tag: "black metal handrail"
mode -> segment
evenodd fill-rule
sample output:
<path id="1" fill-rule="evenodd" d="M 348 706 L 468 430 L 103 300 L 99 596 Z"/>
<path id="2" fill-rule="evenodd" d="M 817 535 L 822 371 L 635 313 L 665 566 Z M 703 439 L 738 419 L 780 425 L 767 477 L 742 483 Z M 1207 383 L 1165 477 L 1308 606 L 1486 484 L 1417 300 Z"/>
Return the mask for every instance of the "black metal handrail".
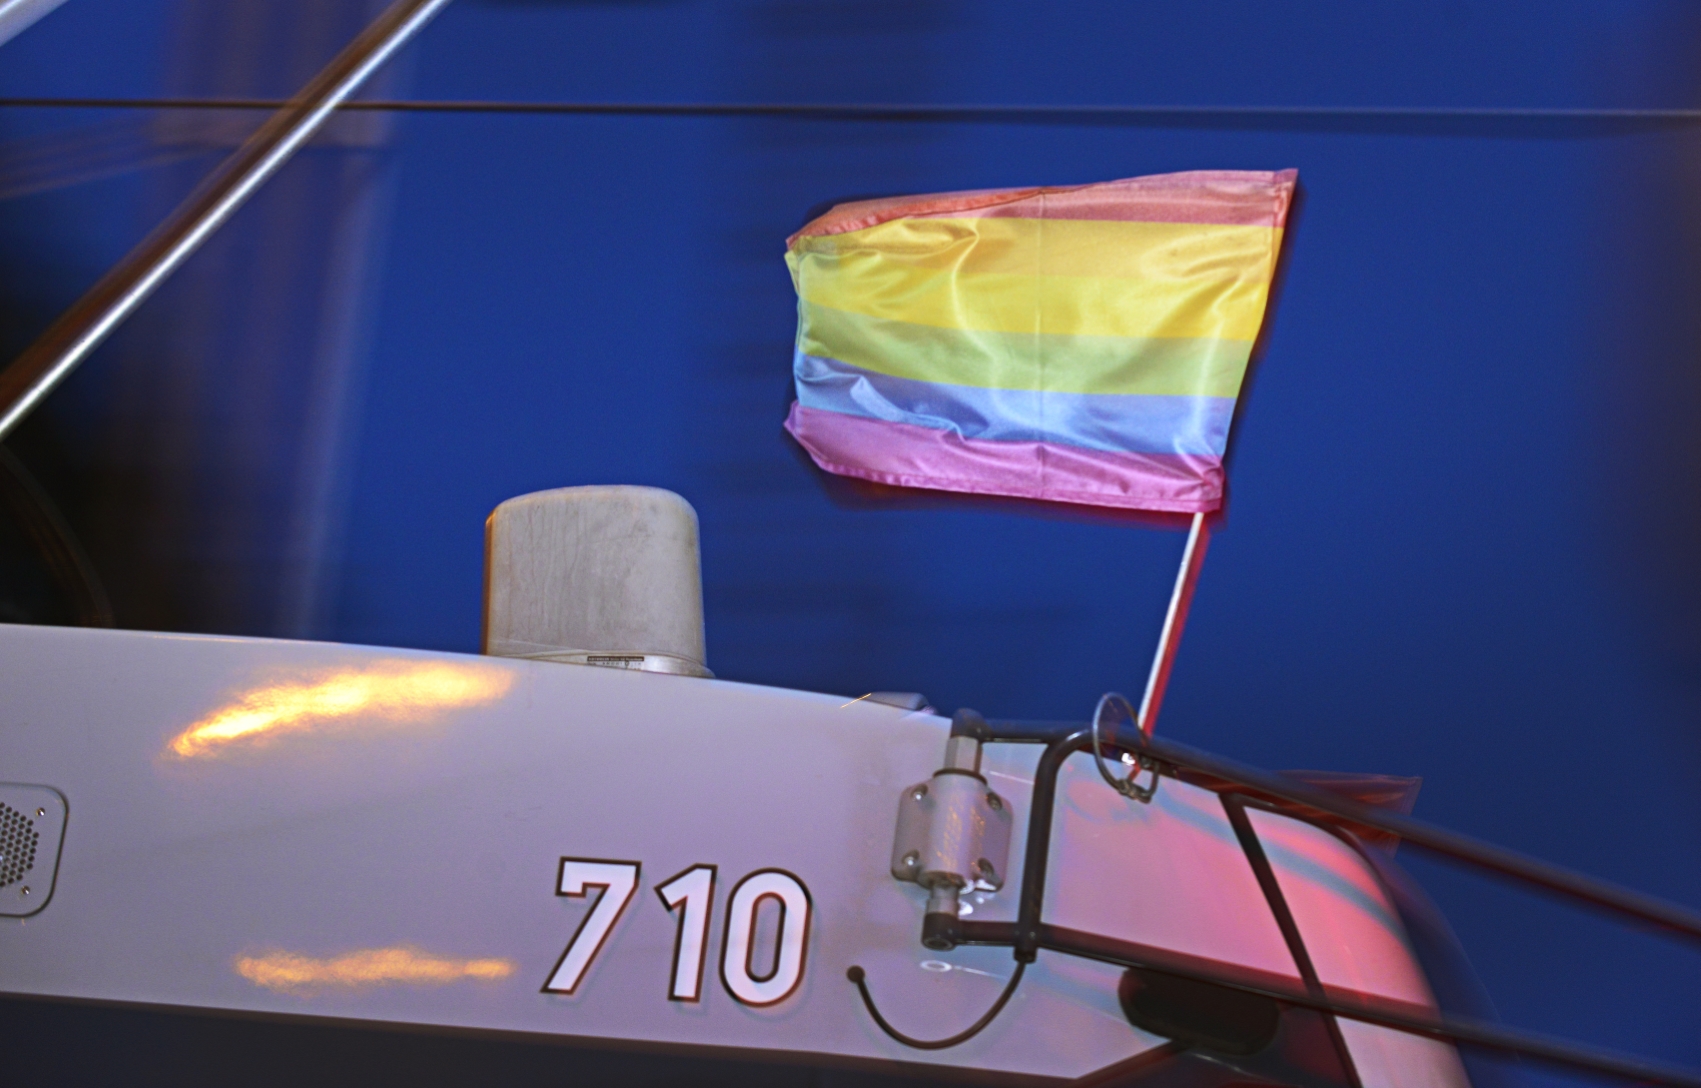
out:
<path id="1" fill-rule="evenodd" d="M 1220 792 L 1230 789 L 1308 809 L 1337 823 L 1384 831 L 1424 850 L 1567 897 L 1592 907 L 1640 921 L 1665 934 L 1701 941 L 1701 912 L 1639 892 L 1387 810 L 1364 805 L 1281 774 L 1258 769 L 1172 741 L 1135 735 L 1116 738 L 1115 745 L 1169 769 L 1170 776 Z M 987 723 L 991 740 L 1050 744 L 1088 727 L 1082 723 L 997 721 Z"/>
<path id="2" fill-rule="evenodd" d="M 1035 771 L 1016 923 L 958 921 L 955 936 L 957 943 L 1011 947 L 1019 964 L 1032 962 L 1043 949 L 1217 985 L 1317 1012 L 1461 1045 L 1478 1047 L 1647 1084 L 1701 1088 L 1701 1072 L 1473 1018 L 1439 1014 L 1430 1008 L 1321 983 L 1268 860 L 1244 810 L 1248 804 L 1280 804 L 1280 813 L 1338 827 L 1376 829 L 1442 856 L 1656 927 L 1661 932 L 1701 940 L 1701 913 L 1404 816 L 1357 803 L 1297 781 L 1138 732 L 1101 738 L 1106 745 L 1124 750 L 1156 772 L 1217 793 L 1295 961 L 1301 984 L 1279 975 L 1047 924 L 1042 917 L 1058 773 L 1071 755 L 1092 749 L 1092 731 L 1081 723 L 988 721 L 970 711 L 957 713 L 951 732 L 990 742 L 1036 743 L 1046 745 Z M 1331 1021 L 1330 1036 L 1350 1081 L 1358 1080 L 1343 1039 Z"/>

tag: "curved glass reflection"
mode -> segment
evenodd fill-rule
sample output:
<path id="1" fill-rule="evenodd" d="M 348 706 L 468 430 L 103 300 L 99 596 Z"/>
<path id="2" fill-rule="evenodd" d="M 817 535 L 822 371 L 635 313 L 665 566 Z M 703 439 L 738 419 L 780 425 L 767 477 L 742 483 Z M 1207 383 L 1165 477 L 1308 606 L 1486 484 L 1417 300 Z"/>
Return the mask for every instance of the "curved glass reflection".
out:
<path id="1" fill-rule="evenodd" d="M 237 693 L 233 699 L 188 727 L 169 742 L 168 752 L 181 759 L 210 755 L 234 743 L 260 741 L 285 733 L 311 730 L 330 722 L 356 717 L 393 722 L 421 721 L 447 710 L 464 708 L 496 700 L 506 693 L 514 679 L 512 671 L 498 666 L 437 661 L 386 660 L 361 667 L 314 671 L 286 681 L 277 680 Z"/>

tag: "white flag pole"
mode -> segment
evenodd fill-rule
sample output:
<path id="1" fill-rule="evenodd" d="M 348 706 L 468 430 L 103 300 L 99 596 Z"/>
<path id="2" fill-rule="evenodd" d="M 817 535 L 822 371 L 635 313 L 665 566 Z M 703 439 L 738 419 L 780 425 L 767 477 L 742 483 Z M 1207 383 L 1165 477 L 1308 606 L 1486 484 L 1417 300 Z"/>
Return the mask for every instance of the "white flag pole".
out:
<path id="1" fill-rule="evenodd" d="M 1148 736 L 1152 735 L 1192 596 L 1209 538 L 1205 512 L 1194 514 L 1173 590 L 1137 718 L 1143 732 Z"/>

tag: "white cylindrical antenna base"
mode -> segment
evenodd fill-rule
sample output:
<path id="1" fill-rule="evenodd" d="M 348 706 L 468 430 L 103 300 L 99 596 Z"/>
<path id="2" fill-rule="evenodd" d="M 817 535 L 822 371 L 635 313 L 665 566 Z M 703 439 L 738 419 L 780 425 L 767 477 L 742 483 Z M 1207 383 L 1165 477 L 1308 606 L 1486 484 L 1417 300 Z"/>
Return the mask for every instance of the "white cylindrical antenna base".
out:
<path id="1" fill-rule="evenodd" d="M 543 491 L 516 497 L 500 504 L 487 520 L 484 649 L 485 654 L 710 677 L 706 664 L 697 517 L 682 497 L 661 489 L 633 486 L 588 486 Z"/>

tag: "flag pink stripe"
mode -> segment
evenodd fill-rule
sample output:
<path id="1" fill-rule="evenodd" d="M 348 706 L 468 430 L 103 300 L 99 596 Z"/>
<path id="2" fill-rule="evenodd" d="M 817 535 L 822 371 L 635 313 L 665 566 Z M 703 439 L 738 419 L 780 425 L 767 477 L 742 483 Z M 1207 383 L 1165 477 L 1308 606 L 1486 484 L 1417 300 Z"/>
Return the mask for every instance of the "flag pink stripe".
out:
<path id="1" fill-rule="evenodd" d="M 1205 455 L 1121 453 L 1084 449 L 1040 441 L 1000 441 L 963 438 L 955 432 L 807 408 L 794 403 L 785 427 L 825 471 L 893 485 L 1137 509 L 1188 512 L 1213 511 L 1221 505 L 1223 473 L 1221 458 Z"/>
<path id="2" fill-rule="evenodd" d="M 788 239 L 788 247 L 800 238 L 859 230 L 900 217 L 960 218 L 1002 217 L 1183 223 L 1283 227 L 1298 173 L 1286 170 L 1278 172 L 1230 171 L 1201 171 L 1144 177 L 1073 187 L 1044 187 L 937 194 L 929 196 L 886 198 L 838 205 Z"/>

